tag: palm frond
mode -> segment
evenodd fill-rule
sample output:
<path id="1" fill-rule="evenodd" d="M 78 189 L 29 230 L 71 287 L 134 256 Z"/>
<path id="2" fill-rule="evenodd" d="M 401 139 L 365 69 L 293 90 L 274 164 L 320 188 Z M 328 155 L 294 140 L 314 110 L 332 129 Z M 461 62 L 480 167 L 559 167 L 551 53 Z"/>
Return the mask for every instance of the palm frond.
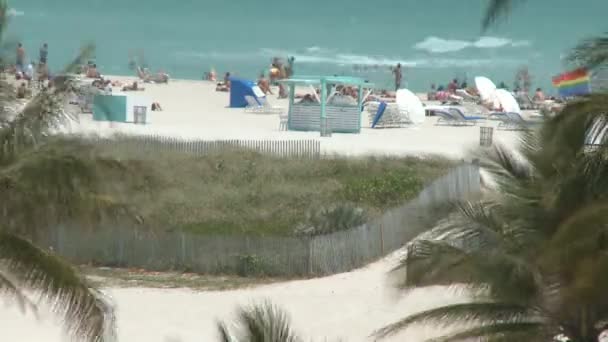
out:
<path id="1" fill-rule="evenodd" d="M 581 42 L 571 50 L 566 59 L 574 64 L 588 68 L 592 68 L 608 63 L 608 32 L 598 36 L 586 39 Z"/>
<path id="2" fill-rule="evenodd" d="M 222 342 L 238 342 L 233 339 L 233 338 L 228 328 L 225 323 L 221 322 L 216 322 L 217 327 L 219 336 L 219 341 Z"/>
<path id="3" fill-rule="evenodd" d="M 510 14 L 514 6 L 519 4 L 522 0 L 490 0 L 486 8 L 485 14 L 482 20 L 482 32 L 487 31 L 490 27 L 494 25 L 500 20 L 505 18 L 509 14 Z"/>
<path id="4" fill-rule="evenodd" d="M 478 156 L 481 161 L 481 167 L 490 173 L 497 183 L 502 191 L 507 191 L 510 193 L 516 194 L 523 184 L 529 181 L 533 175 L 533 171 L 531 167 L 523 157 L 508 147 L 499 144 L 495 144 L 492 149 L 479 151 Z"/>
<path id="5" fill-rule="evenodd" d="M 469 303 L 455 304 L 428 310 L 411 315 L 402 320 L 391 324 L 375 332 L 374 336 L 380 338 L 385 338 L 409 327 L 414 324 L 418 324 L 431 323 L 446 326 L 454 324 L 480 322 L 483 324 L 493 324 L 505 322 L 518 321 L 528 319 L 531 315 L 530 309 L 525 306 L 504 303 L 488 302 L 475 302 Z"/>
<path id="6" fill-rule="evenodd" d="M 218 323 L 218 328 L 222 341 L 257 342 L 298 342 L 303 340 L 295 333 L 291 327 L 289 318 L 285 312 L 268 302 L 262 304 L 256 305 L 246 308 L 241 308 L 238 313 L 238 329 L 237 338 L 233 338 L 232 335 L 224 323 Z"/>
<path id="7" fill-rule="evenodd" d="M 408 245 L 406 256 L 392 271 L 394 277 L 399 278 L 395 284 L 402 289 L 433 285 L 450 285 L 456 283 L 468 283 L 476 281 L 474 276 L 475 270 L 475 264 L 470 260 L 474 257 L 468 255 L 465 251 L 444 242 L 423 240 L 418 240 Z"/>
<path id="8" fill-rule="evenodd" d="M 608 230 L 608 217 L 604 214 L 608 213 L 608 202 L 601 202 L 588 205 L 576 212 L 572 215 L 556 229 L 556 233 L 551 238 L 552 247 L 558 248 L 562 248 L 571 242 L 582 236 L 592 236 L 595 240 L 599 237 L 598 233 L 602 233 Z"/>
<path id="9" fill-rule="evenodd" d="M 476 327 L 444 336 L 427 340 L 427 342 L 460 342 L 483 339 L 489 341 L 511 341 L 541 342 L 548 341 L 548 337 L 546 333 L 544 324 L 540 322 L 535 322 L 523 321 L 519 322 L 500 323 Z"/>
<path id="10" fill-rule="evenodd" d="M 7 274 L 2 273 L 0 268 L 0 295 L 2 295 L 15 300 L 22 312 L 24 312 L 29 309 L 31 311 L 36 311 L 36 306 L 18 286 L 15 283 Z"/>
<path id="11" fill-rule="evenodd" d="M 123 221 L 141 224 L 141 219 L 132 207 L 128 205 L 124 188 L 143 176 L 147 181 L 139 191 L 153 190 L 152 179 L 146 169 L 137 163 L 98 156 L 94 145 L 79 139 L 52 138 L 39 149 L 20 154 L 19 160 L 0 170 L 0 215 L 6 228 L 12 228 L 11 232 L 32 236 L 31 232 L 53 224 L 77 224 L 90 227 L 107 220 L 112 222 Z"/>
<path id="12" fill-rule="evenodd" d="M 33 290 L 40 294 L 40 299 L 47 302 L 55 313 L 63 316 L 68 332 L 74 336 L 86 341 L 96 342 L 103 341 L 108 331 L 115 331 L 107 324 L 113 324 L 111 310 L 100 294 L 89 287 L 85 280 L 79 277 L 72 267 L 59 258 L 48 253 L 36 247 L 29 242 L 14 235 L 0 232 L 0 267 L 6 271 L 15 278 L 17 286 Z"/>
<path id="13" fill-rule="evenodd" d="M 79 55 L 64 70 L 65 75 L 60 75 L 54 78 L 54 87 L 50 89 L 44 89 L 37 94 L 6 124 L 0 126 L 0 165 L 13 161 L 18 153 L 27 148 L 39 146 L 41 141 L 50 134 L 63 129 L 72 122 L 77 121 L 77 116 L 66 111 L 64 107 L 68 95 L 73 91 L 75 86 L 72 79 L 68 74 L 77 68 L 94 50 L 94 46 L 90 44 L 83 47 Z"/>

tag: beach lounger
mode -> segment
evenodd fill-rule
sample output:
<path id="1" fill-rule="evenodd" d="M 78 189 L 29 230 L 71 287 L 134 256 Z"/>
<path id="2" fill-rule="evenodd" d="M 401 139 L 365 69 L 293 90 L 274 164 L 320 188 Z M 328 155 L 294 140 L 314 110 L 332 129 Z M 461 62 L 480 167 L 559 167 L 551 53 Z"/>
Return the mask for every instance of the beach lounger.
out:
<path id="1" fill-rule="evenodd" d="M 283 108 L 274 106 L 272 105 L 264 98 L 257 99 L 252 96 L 248 95 L 244 97 L 248 105 L 245 108 L 245 112 L 249 113 L 266 114 L 279 114 L 284 112 Z"/>
<path id="2" fill-rule="evenodd" d="M 399 109 L 395 103 L 388 103 L 385 110 L 380 119 L 373 128 L 395 128 L 407 126 L 413 124 L 409 119 L 409 114 L 406 112 Z M 368 114 L 369 123 L 371 127 L 371 125 L 377 113 L 380 102 L 373 101 L 366 104 L 365 109 Z"/>
<path id="3" fill-rule="evenodd" d="M 500 114 L 498 113 L 493 114 L 493 116 L 501 121 L 496 129 L 503 130 L 528 130 L 534 128 L 543 123 L 543 120 L 540 119 L 536 120 L 526 120 L 518 113 L 510 112 Z"/>
<path id="4" fill-rule="evenodd" d="M 521 109 L 528 110 L 535 110 L 540 108 L 540 104 L 532 100 L 528 94 L 519 93 L 514 95 Z"/>
<path id="5" fill-rule="evenodd" d="M 434 110 L 435 115 L 439 117 L 438 122 L 437 120 L 436 125 L 464 126 L 468 126 L 475 125 L 486 118 L 479 116 L 468 116 L 463 113 L 459 108 L 449 108 L 445 110 Z"/>
<path id="6" fill-rule="evenodd" d="M 476 103 L 480 101 L 480 99 L 478 96 L 474 96 L 469 93 L 464 89 L 457 89 L 456 91 L 456 95 L 460 96 L 466 102 L 471 102 Z"/>

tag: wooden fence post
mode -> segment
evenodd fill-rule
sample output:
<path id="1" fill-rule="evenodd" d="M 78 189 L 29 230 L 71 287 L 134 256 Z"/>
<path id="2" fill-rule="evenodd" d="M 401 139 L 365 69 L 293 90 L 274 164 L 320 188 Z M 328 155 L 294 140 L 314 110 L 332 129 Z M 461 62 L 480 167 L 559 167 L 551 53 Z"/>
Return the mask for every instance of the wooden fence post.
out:
<path id="1" fill-rule="evenodd" d="M 313 243 L 314 237 L 309 237 L 308 239 L 307 237 L 308 247 L 308 272 L 309 276 L 312 276 L 313 274 Z"/>
<path id="2" fill-rule="evenodd" d="M 379 225 L 380 235 L 380 243 L 381 255 L 384 255 L 385 251 L 384 244 L 383 227 L 382 221 L 381 220 Z"/>

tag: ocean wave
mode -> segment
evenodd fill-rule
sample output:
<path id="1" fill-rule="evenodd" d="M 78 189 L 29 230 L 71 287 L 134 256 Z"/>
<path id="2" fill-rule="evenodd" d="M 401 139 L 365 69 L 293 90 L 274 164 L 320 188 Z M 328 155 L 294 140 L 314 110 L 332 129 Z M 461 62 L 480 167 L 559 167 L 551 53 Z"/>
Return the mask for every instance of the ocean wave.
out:
<path id="1" fill-rule="evenodd" d="M 298 53 L 297 51 L 269 48 L 262 48 L 252 54 L 251 52 L 244 53 L 232 52 L 190 52 L 186 51 L 178 52 L 174 54 L 178 59 L 215 60 L 234 62 L 250 61 L 253 59 L 270 61 L 274 57 L 284 57 L 291 56 L 295 57 L 296 63 L 309 64 L 317 64 L 336 65 L 342 67 L 351 67 L 355 66 L 368 67 L 378 67 L 393 66 L 400 62 L 404 67 L 415 68 L 448 68 L 463 67 L 506 66 L 517 66 L 524 62 L 520 59 L 498 58 L 425 58 L 407 59 L 375 55 L 366 55 L 326 52 L 322 49 L 318 50 L 324 52 L 314 53 Z M 495 45 L 499 43 L 487 41 L 482 44 Z"/>
<path id="2" fill-rule="evenodd" d="M 7 15 L 10 17 L 16 17 L 25 15 L 25 13 L 14 8 L 9 8 L 7 11 Z"/>
<path id="3" fill-rule="evenodd" d="M 515 47 L 531 46 L 531 42 L 526 40 L 518 40 L 518 41 L 506 38 L 483 36 L 474 41 L 444 39 L 439 37 L 431 36 L 414 45 L 414 49 L 435 53 L 443 53 L 460 51 L 469 48 L 487 49 L 492 48 Z"/>
<path id="4" fill-rule="evenodd" d="M 305 49 L 306 52 L 311 53 L 316 53 L 321 51 L 322 49 L 321 47 L 317 46 L 311 46 L 313 47 L 309 47 Z"/>

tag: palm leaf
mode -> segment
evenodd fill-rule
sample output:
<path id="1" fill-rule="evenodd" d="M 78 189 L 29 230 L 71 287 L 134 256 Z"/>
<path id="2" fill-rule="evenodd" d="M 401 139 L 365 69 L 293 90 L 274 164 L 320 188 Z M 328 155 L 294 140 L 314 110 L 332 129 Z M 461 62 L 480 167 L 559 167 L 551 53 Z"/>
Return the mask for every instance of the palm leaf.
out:
<path id="1" fill-rule="evenodd" d="M 574 241 L 578 242 L 582 239 L 589 239 L 595 242 L 599 241 L 598 239 L 601 233 L 608 231 L 608 218 L 605 213 L 608 213 L 608 202 L 600 202 L 587 205 L 574 213 L 557 228 L 555 233 L 549 243 L 550 244 L 548 249 L 556 251 L 565 248 Z"/>
<path id="2" fill-rule="evenodd" d="M 426 342 L 454 342 L 475 340 L 482 339 L 490 341 L 511 341 L 542 342 L 548 341 L 548 337 L 545 331 L 545 325 L 541 322 L 532 322 L 522 321 L 524 322 L 500 323 L 476 327 L 452 334 L 428 340 Z"/>
<path id="3" fill-rule="evenodd" d="M 598 36 L 586 39 L 581 42 L 571 50 L 566 59 L 574 64 L 588 68 L 593 68 L 605 64 L 608 60 L 608 32 Z"/>
<path id="4" fill-rule="evenodd" d="M 0 294 L 4 295 L 15 300 L 19 306 L 20 310 L 24 312 L 28 309 L 35 312 L 36 306 L 26 295 L 20 288 L 16 286 L 14 280 L 11 280 L 9 276 L 0 272 Z"/>
<path id="5" fill-rule="evenodd" d="M 227 326 L 222 322 L 217 322 L 217 327 L 220 340 L 220 342 L 236 342 L 233 338 Z"/>
<path id="6" fill-rule="evenodd" d="M 15 117 L 6 124 L 0 127 L 0 165 L 8 163 L 14 160 L 19 152 L 26 148 L 39 145 L 42 139 L 46 137 L 51 133 L 62 130 L 66 126 L 79 118 L 65 111 L 64 104 L 67 100 L 67 96 L 73 91 L 75 86 L 69 76 L 61 75 L 54 78 L 54 86 L 52 90 L 44 90 L 35 95 Z M 64 70 L 65 74 L 72 72 L 94 51 L 94 46 L 90 44 L 84 46 L 79 54 Z"/>
<path id="7" fill-rule="evenodd" d="M 40 299 L 46 301 L 54 312 L 64 317 L 64 321 L 69 333 L 86 341 L 103 341 L 107 333 L 115 330 L 107 324 L 113 324 L 111 310 L 104 301 L 100 294 L 89 287 L 85 280 L 79 277 L 72 267 L 59 258 L 48 253 L 34 246 L 30 242 L 13 235 L 0 232 L 0 268 L 5 270 L 15 278 L 17 287 L 22 286 L 40 293 Z"/>
<path id="8" fill-rule="evenodd" d="M 302 340 L 292 329 L 290 325 L 290 321 L 286 313 L 277 307 L 268 302 L 261 304 L 239 309 L 238 315 L 239 337 L 234 339 L 224 323 L 218 322 L 218 328 L 222 341 L 226 342 L 230 341 L 249 342 L 298 342 Z"/>
<path id="9" fill-rule="evenodd" d="M 375 332 L 373 335 L 379 338 L 384 338 L 394 334 L 415 324 L 419 324 L 432 323 L 438 325 L 445 326 L 453 324 L 480 322 L 484 324 L 494 324 L 504 322 L 518 321 L 529 318 L 532 314 L 529 308 L 525 306 L 511 304 L 491 302 L 476 302 L 470 303 L 455 304 L 428 310 L 411 315 L 404 319 L 389 325 Z"/>
<path id="10" fill-rule="evenodd" d="M 482 20 L 482 31 L 484 32 L 499 21 L 504 18 L 509 14 L 510 14 L 514 6 L 523 1 L 520 0 L 490 0 L 485 12 L 485 14 Z"/>

